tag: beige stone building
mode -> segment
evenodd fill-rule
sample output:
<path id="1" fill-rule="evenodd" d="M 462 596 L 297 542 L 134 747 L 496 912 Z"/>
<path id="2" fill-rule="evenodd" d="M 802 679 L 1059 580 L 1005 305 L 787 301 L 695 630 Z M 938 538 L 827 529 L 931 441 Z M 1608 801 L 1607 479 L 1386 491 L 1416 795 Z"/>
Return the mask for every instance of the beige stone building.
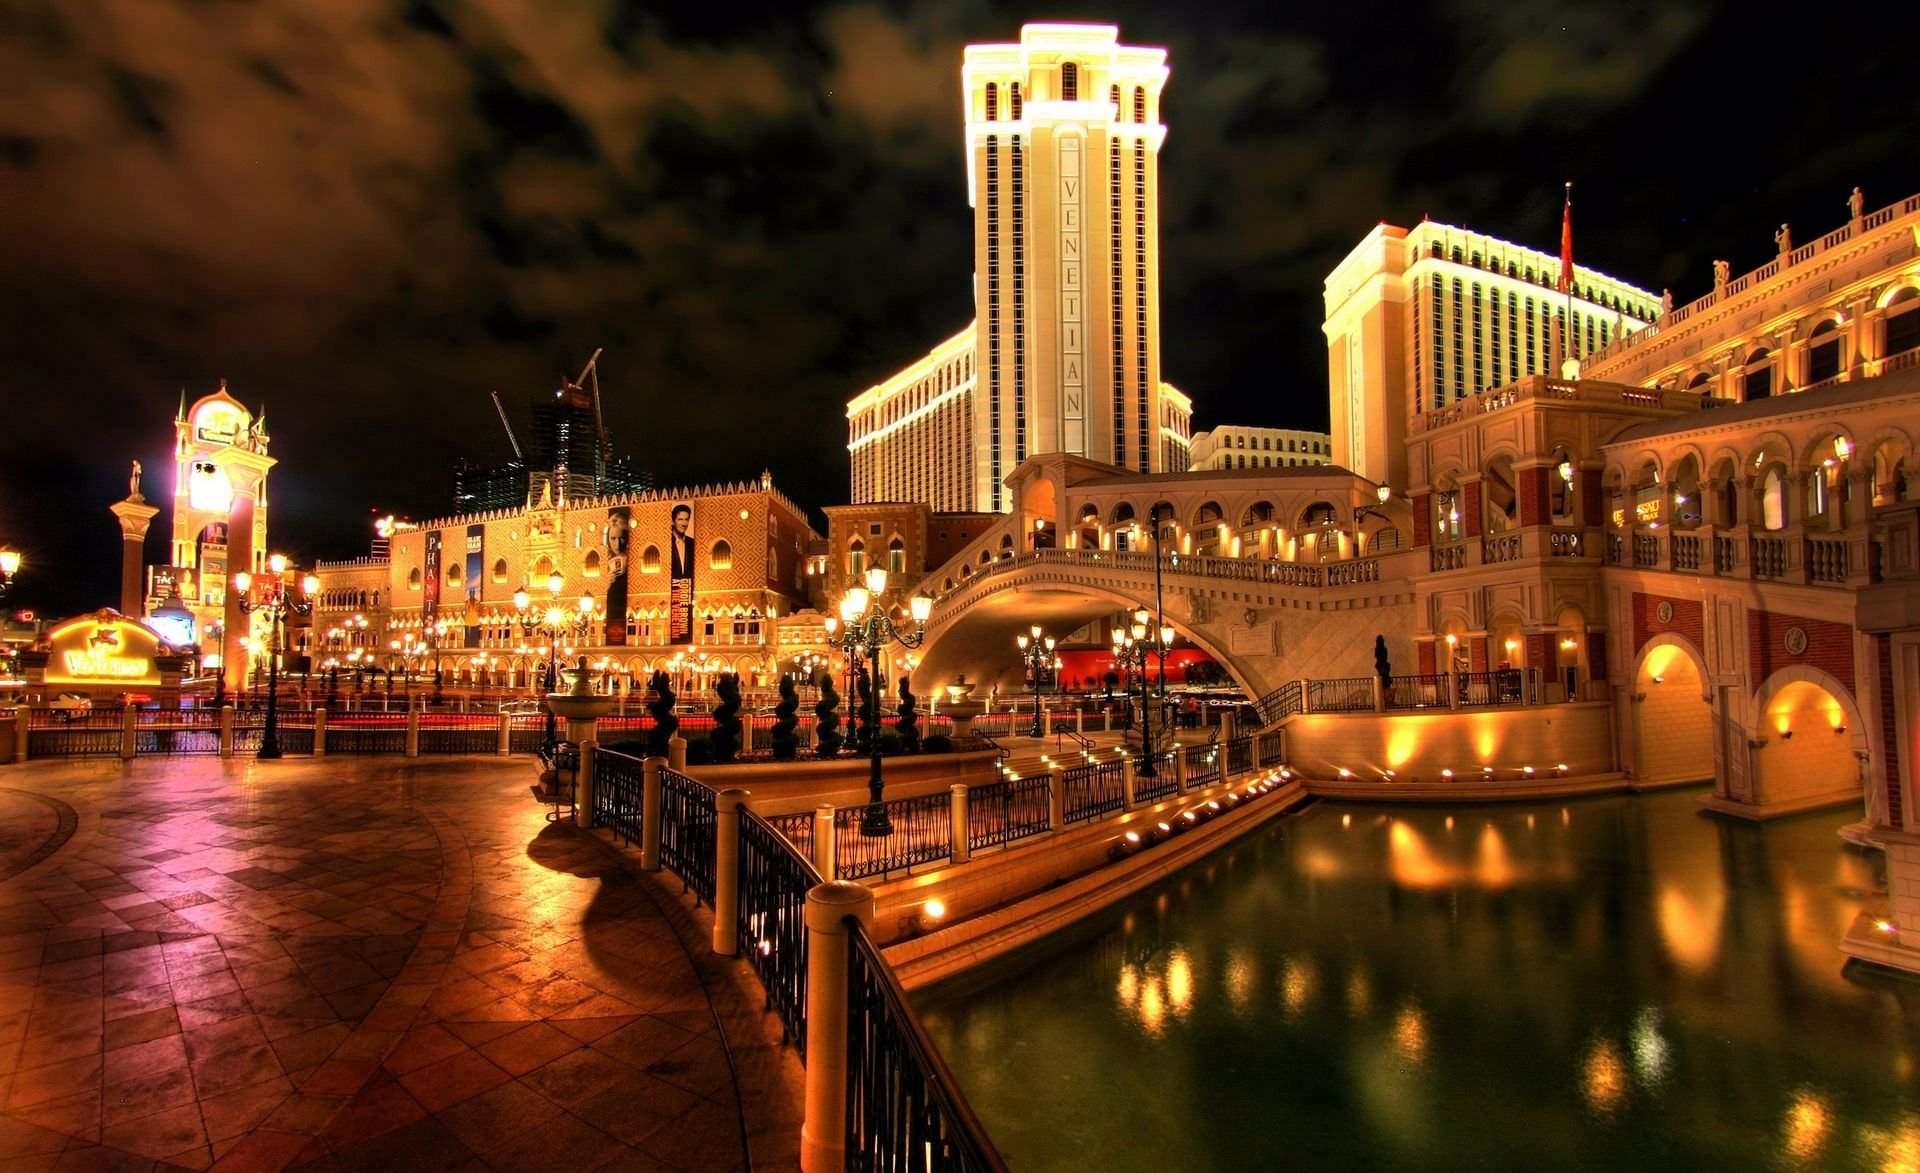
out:
<path id="1" fill-rule="evenodd" d="M 1195 470 L 1322 465 L 1331 463 L 1331 437 L 1326 433 L 1280 428 L 1222 425 L 1192 434 L 1191 468 Z"/>
<path id="2" fill-rule="evenodd" d="M 1123 46 L 1111 25 L 1028 24 L 1017 43 L 968 46 L 961 71 L 970 203 L 974 210 L 976 319 L 917 362 L 851 400 L 847 408 L 853 501 L 922 501 L 941 511 L 1005 512 L 1010 506 L 1004 480 L 1030 456 L 1059 451 L 1138 471 L 1177 471 L 1186 467 L 1192 402 L 1161 380 L 1158 245 L 1158 154 L 1167 131 L 1160 119 L 1160 95 L 1168 75 L 1164 49 Z"/>

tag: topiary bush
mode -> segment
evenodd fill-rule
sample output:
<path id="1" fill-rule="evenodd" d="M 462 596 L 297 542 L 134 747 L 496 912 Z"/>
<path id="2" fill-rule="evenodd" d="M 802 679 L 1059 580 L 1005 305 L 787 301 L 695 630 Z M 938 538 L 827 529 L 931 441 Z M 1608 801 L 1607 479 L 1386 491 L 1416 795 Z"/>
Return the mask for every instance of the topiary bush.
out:
<path id="1" fill-rule="evenodd" d="M 714 726 L 710 735 L 715 762 L 724 764 L 734 760 L 740 748 L 742 724 L 738 716 L 741 705 L 739 681 L 736 673 L 721 673 L 715 683 L 715 692 L 721 702 L 714 712 Z"/>
<path id="2" fill-rule="evenodd" d="M 672 711 L 677 698 L 672 688 L 670 676 L 663 670 L 656 670 L 649 681 L 648 688 L 654 698 L 647 704 L 654 723 L 649 735 L 649 756 L 664 757 L 668 755 L 668 742 L 677 730 L 679 723 Z"/>
<path id="3" fill-rule="evenodd" d="M 897 756 L 903 753 L 905 749 L 904 739 L 897 732 L 891 731 L 878 732 L 876 745 L 883 756 Z"/>
<path id="4" fill-rule="evenodd" d="M 928 754 L 945 754 L 953 751 L 953 746 L 951 738 L 944 734 L 935 733 L 924 738 L 921 744 L 921 752 Z"/>
<path id="5" fill-rule="evenodd" d="M 686 762 L 688 766 L 719 764 L 722 760 L 719 755 L 719 748 L 713 739 L 707 736 L 697 736 L 686 740 Z"/>
<path id="6" fill-rule="evenodd" d="M 896 725 L 896 731 L 906 753 L 918 753 L 921 748 L 921 737 L 919 732 L 916 699 L 910 687 L 909 678 L 903 675 L 899 681 L 898 692 L 901 700 Z"/>
<path id="7" fill-rule="evenodd" d="M 772 728 L 772 753 L 776 760 L 791 760 L 796 757 L 799 745 L 799 738 L 795 733 L 799 700 L 792 675 L 783 674 L 779 683 L 779 692 L 781 699 L 775 710 L 776 719 Z"/>
<path id="8" fill-rule="evenodd" d="M 871 694 L 871 675 L 863 670 L 855 676 L 854 731 L 853 743 L 856 752 L 864 755 L 870 752 L 872 739 L 876 732 L 872 716 L 874 710 L 870 708 Z"/>
<path id="9" fill-rule="evenodd" d="M 832 673 L 822 672 L 820 679 L 820 698 L 814 707 L 816 718 L 816 745 L 818 757 L 829 758 L 836 756 L 845 739 L 838 731 L 840 719 L 836 711 L 840 698 L 833 686 Z"/>

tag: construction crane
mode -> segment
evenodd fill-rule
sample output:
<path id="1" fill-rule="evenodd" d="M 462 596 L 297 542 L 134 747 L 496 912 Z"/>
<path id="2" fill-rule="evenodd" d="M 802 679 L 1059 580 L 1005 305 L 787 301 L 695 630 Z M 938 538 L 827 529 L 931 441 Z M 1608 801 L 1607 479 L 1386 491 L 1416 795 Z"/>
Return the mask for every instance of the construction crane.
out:
<path id="1" fill-rule="evenodd" d="M 525 460 L 522 450 L 513 432 L 507 415 L 501 401 L 500 393 L 496 390 L 490 393 L 492 400 L 503 426 L 516 460 L 524 464 Z"/>
<path id="2" fill-rule="evenodd" d="M 592 393 L 596 430 L 596 464 L 595 473 L 596 485 L 603 483 L 606 477 L 608 464 L 611 458 L 610 436 L 605 425 L 597 371 L 597 362 L 604 348 L 596 348 L 579 376 L 570 386 L 583 389 L 588 379 L 592 379 Z"/>

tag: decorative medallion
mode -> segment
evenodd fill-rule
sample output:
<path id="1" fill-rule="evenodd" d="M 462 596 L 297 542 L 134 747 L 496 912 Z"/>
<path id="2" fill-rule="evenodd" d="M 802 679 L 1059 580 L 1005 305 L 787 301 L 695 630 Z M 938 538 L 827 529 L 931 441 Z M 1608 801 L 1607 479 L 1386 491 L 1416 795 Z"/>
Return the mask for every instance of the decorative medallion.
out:
<path id="1" fill-rule="evenodd" d="M 1674 616 L 1674 608 L 1672 602 L 1663 600 L 1656 607 L 1656 618 L 1663 624 L 1672 623 Z"/>
<path id="2" fill-rule="evenodd" d="M 1808 644 L 1808 636 L 1804 629 L 1798 626 L 1794 626 L 1787 629 L 1784 635 L 1784 647 L 1789 654 L 1797 656 L 1802 654 L 1806 651 Z"/>

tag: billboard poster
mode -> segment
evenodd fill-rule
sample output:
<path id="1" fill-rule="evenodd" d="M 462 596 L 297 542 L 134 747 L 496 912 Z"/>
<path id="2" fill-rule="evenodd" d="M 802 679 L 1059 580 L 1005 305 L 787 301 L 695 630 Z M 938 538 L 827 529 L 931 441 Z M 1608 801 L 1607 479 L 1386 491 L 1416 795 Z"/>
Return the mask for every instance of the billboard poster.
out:
<path id="1" fill-rule="evenodd" d="M 694 541 L 690 532 L 692 511 L 690 503 L 677 503 L 672 507 L 670 519 L 669 637 L 667 643 L 675 645 L 691 645 L 693 641 Z"/>
<path id="2" fill-rule="evenodd" d="M 608 580 L 606 597 L 604 643 L 608 646 L 625 646 L 627 641 L 628 587 L 627 576 L 631 518 L 628 506 L 618 506 L 609 509 L 604 529 L 605 552 L 603 561 Z"/>
<path id="3" fill-rule="evenodd" d="M 430 626 L 437 617 L 440 587 L 442 539 L 442 531 L 435 530 L 427 533 L 424 540 L 423 597 L 422 606 L 423 626 Z"/>
<path id="4" fill-rule="evenodd" d="M 465 552 L 465 601 L 464 612 L 465 624 L 463 646 L 470 649 L 477 648 L 481 645 L 481 630 L 478 621 L 480 615 L 479 606 L 482 591 L 485 525 L 475 524 L 467 526 Z"/>

